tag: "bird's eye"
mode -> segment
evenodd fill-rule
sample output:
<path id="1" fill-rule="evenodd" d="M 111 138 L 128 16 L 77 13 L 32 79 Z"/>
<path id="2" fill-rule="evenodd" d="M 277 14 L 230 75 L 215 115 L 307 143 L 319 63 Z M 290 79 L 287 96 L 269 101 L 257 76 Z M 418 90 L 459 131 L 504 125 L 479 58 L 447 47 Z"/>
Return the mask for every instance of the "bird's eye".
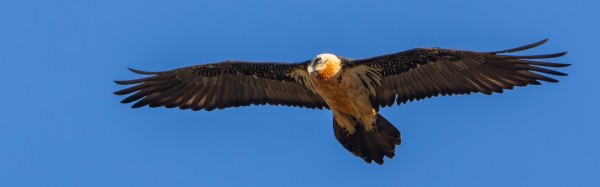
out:
<path id="1" fill-rule="evenodd" d="M 321 64 L 322 63 L 322 59 L 321 58 L 317 58 L 313 61 L 317 64 Z"/>
<path id="2" fill-rule="evenodd" d="M 327 62 L 327 59 L 319 59 L 317 63 L 319 64 L 323 64 Z"/>

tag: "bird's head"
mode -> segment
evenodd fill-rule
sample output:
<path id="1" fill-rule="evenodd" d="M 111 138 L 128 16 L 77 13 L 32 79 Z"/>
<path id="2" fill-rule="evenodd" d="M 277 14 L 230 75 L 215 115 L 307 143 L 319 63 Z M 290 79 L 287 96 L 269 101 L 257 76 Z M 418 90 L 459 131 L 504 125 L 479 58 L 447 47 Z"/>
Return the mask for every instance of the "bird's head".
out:
<path id="1" fill-rule="evenodd" d="M 341 67 L 341 59 L 335 55 L 326 53 L 324 54 L 320 54 L 313 58 L 307 68 L 308 73 L 313 77 L 318 78 L 323 80 L 327 80 L 336 75 L 340 69 Z"/>

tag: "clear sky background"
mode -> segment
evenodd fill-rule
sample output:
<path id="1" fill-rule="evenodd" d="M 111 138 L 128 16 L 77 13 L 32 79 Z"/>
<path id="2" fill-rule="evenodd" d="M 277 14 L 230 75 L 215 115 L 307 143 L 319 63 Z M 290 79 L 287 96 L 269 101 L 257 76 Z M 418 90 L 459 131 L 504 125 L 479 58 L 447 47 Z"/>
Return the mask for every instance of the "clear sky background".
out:
<path id="1" fill-rule="evenodd" d="M 600 25 L 599 2 L 595 0 L 551 1 L 544 0 L 468 1 L 329 1 L 308 0 L 289 2 L 270 0 L 242 1 L 216 0 L 191 1 L 141 0 L 64 1 L 19 0 L 0 2 L 0 75 L 2 106 L 0 110 L 0 186 L 418 186 L 600 186 L 600 128 L 599 111 Z M 401 130 L 404 139 L 394 159 L 386 159 L 384 165 L 367 164 L 344 149 L 333 137 L 331 111 L 271 106 L 258 106 L 212 111 L 195 112 L 161 108 L 132 109 L 118 102 L 123 98 L 111 93 L 124 87 L 114 84 L 112 80 L 140 78 L 127 70 L 128 66 L 144 70 L 156 71 L 232 59 L 260 61 L 304 61 L 319 53 L 328 52 L 352 58 L 362 58 L 405 50 L 416 47 L 437 47 L 489 51 L 511 48 L 547 38 L 552 38 L 545 46 L 520 54 L 536 54 L 569 51 L 568 55 L 551 61 L 574 65 L 560 70 L 571 75 L 559 78 L 560 83 L 520 88 L 502 94 L 441 97 L 384 109 L 380 112 Z"/>

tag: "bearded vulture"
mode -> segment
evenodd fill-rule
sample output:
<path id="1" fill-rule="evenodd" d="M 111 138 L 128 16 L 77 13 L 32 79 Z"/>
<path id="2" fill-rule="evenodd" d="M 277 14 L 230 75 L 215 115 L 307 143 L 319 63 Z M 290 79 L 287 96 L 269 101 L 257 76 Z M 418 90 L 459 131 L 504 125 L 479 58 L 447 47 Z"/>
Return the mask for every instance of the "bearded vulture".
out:
<path id="1" fill-rule="evenodd" d="M 552 58 L 563 56 L 567 52 L 540 55 L 520 56 L 507 54 L 532 48 L 543 45 L 548 39 L 513 49 L 490 52 L 480 52 L 435 48 L 418 48 L 401 52 L 368 58 L 355 60 L 330 54 L 320 54 L 309 61 L 292 63 L 230 61 L 186 67 L 167 71 L 155 72 L 142 71 L 129 68 L 132 72 L 148 76 L 136 80 L 114 81 L 120 85 L 132 86 L 113 93 L 117 95 L 129 95 L 120 103 L 133 103 L 132 108 L 147 106 L 199 110 L 210 110 L 253 105 L 280 105 L 321 109 L 325 108 L 333 111 L 333 130 L 336 138 L 348 151 L 370 163 L 384 164 L 383 157 L 393 158 L 396 146 L 401 144 L 401 133 L 379 113 L 379 108 L 442 95 L 459 95 L 475 93 L 492 94 L 512 89 L 516 86 L 541 85 L 539 81 L 554 82 L 559 81 L 546 75 L 564 76 L 568 74 L 549 69 L 569 66 L 570 64 L 543 62 L 533 60 Z"/>

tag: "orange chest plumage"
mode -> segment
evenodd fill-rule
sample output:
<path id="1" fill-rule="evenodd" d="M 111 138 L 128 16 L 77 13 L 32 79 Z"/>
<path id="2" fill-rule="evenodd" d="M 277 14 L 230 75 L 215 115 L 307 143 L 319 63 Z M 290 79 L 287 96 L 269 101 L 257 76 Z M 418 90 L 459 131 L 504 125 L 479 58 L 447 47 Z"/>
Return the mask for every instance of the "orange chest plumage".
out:
<path id="1" fill-rule="evenodd" d="M 321 80 L 322 81 L 327 81 L 331 78 L 337 73 L 335 69 L 333 64 L 329 63 L 327 63 L 326 66 L 326 68 L 322 70 L 317 72 L 318 74 L 317 78 Z"/>

